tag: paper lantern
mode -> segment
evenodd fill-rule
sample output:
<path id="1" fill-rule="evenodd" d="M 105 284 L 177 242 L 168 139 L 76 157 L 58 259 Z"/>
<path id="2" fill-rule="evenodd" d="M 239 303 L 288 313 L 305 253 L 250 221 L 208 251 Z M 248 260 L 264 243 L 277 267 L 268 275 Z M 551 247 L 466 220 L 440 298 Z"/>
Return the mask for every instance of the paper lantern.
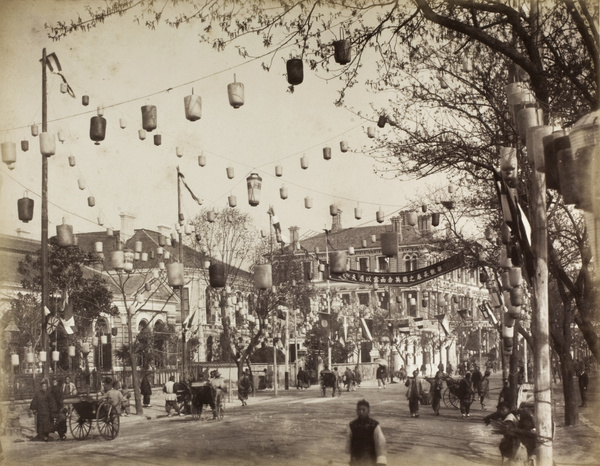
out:
<path id="1" fill-rule="evenodd" d="M 29 141 L 27 140 L 22 140 L 21 143 L 21 149 L 23 152 L 27 152 L 29 149 Z"/>
<path id="2" fill-rule="evenodd" d="M 418 220 L 417 215 L 418 214 L 414 211 L 409 211 L 411 212 L 407 212 L 406 219 L 408 225 L 410 226 L 414 226 L 416 225 Z"/>
<path id="3" fill-rule="evenodd" d="M 90 352 L 90 348 L 89 343 L 86 342 L 81 344 L 81 350 L 84 355 L 89 353 Z"/>
<path id="4" fill-rule="evenodd" d="M 313 206 L 313 201 L 312 197 L 305 197 L 304 202 L 306 210 L 307 209 L 311 209 Z"/>
<path id="5" fill-rule="evenodd" d="M 134 246 L 134 251 L 138 253 L 141 253 L 143 248 L 143 244 L 142 241 L 135 241 Z"/>
<path id="6" fill-rule="evenodd" d="M 107 235 L 108 236 L 112 237 L 114 232 L 112 228 L 108 227 L 106 231 Z"/>
<path id="7" fill-rule="evenodd" d="M 534 106 L 531 106 L 520 109 L 517 114 L 517 122 L 516 120 L 517 131 L 522 143 L 526 142 L 527 131 L 533 127 L 537 127 L 543 124 L 543 110 Z"/>
<path id="8" fill-rule="evenodd" d="M 163 235 L 159 235 L 158 239 L 158 243 L 160 247 L 164 247 L 166 244 L 166 237 Z"/>
<path id="9" fill-rule="evenodd" d="M 510 301 L 513 306 L 519 306 L 523 305 L 523 291 L 521 287 L 517 287 L 510 289 Z"/>
<path id="10" fill-rule="evenodd" d="M 509 326 L 511 327 L 506 326 L 502 328 L 502 337 L 506 339 L 511 338 L 511 340 L 514 336 L 514 326 Z"/>
<path id="11" fill-rule="evenodd" d="M 159 146 L 161 145 L 162 139 L 160 134 L 155 134 L 153 138 L 154 142 L 154 145 Z"/>
<path id="12" fill-rule="evenodd" d="M 207 221 L 211 223 L 213 223 L 214 222 L 216 217 L 216 213 L 213 211 L 208 211 L 207 214 Z"/>
<path id="13" fill-rule="evenodd" d="M 367 127 L 367 134 L 369 138 L 375 138 L 376 134 L 376 130 L 374 126 L 371 126 Z"/>
<path id="14" fill-rule="evenodd" d="M 42 155 L 47 156 L 51 156 L 56 153 L 56 149 L 55 138 L 54 133 L 42 132 L 39 137 L 40 147 L 40 151 Z"/>
<path id="15" fill-rule="evenodd" d="M 508 269 L 509 281 L 509 285 L 512 287 L 518 287 L 521 285 L 522 281 L 522 272 L 520 267 L 512 267 Z"/>
<path id="16" fill-rule="evenodd" d="M 373 234 L 372 236 L 371 234 L 371 241 L 372 243 L 376 243 L 377 241 L 377 235 Z"/>
<path id="17" fill-rule="evenodd" d="M 366 239 L 363 239 L 361 242 L 362 248 L 366 248 L 368 245 L 368 243 Z"/>
<path id="18" fill-rule="evenodd" d="M 101 116 L 100 117 L 104 115 L 104 107 L 102 106 L 98 106 L 97 109 L 97 116 Z"/>
<path id="19" fill-rule="evenodd" d="M 34 137 L 38 136 L 39 132 L 39 128 L 38 125 L 34 125 L 36 124 L 32 125 L 31 126 L 31 133 L 33 137 Z"/>
<path id="20" fill-rule="evenodd" d="M 308 159 L 306 155 L 303 155 L 300 160 L 301 168 L 303 169 L 307 169 L 309 164 Z"/>
<path id="21" fill-rule="evenodd" d="M 537 171 L 542 172 L 545 170 L 544 152 L 543 138 L 553 133 L 554 127 L 542 125 L 540 126 L 532 127 L 528 129 L 526 137 L 526 147 L 527 157 L 530 163 L 532 163 Z"/>
<path id="22" fill-rule="evenodd" d="M 598 119 L 600 115 L 598 111 L 594 111 L 585 115 L 574 124 L 569 135 L 570 143 L 571 148 L 575 157 L 578 157 L 578 152 L 584 149 L 592 147 L 598 147 L 600 136 L 599 126 L 600 126 Z"/>
<path id="23" fill-rule="evenodd" d="M 146 262 L 148 259 L 148 254 L 147 252 L 143 252 L 140 257 L 141 261 Z"/>
<path id="24" fill-rule="evenodd" d="M 58 362 L 60 358 L 60 354 L 59 351 L 52 351 L 51 355 L 53 363 L 54 362 Z"/>
<path id="25" fill-rule="evenodd" d="M 184 101 L 185 115 L 186 119 L 193 122 L 201 119 L 202 113 L 202 98 L 198 95 L 194 95 L 192 89 L 192 94 L 184 97 Z"/>
<path id="26" fill-rule="evenodd" d="M 355 219 L 360 220 L 362 217 L 362 209 L 359 207 L 357 207 L 354 209 Z"/>
<path id="27" fill-rule="evenodd" d="M 219 263 L 215 264 L 211 264 L 209 267 L 209 282 L 211 287 L 216 288 L 220 288 L 224 287 L 226 283 L 225 274 L 225 268 L 223 264 Z"/>
<path id="28" fill-rule="evenodd" d="M 75 357 L 76 353 L 76 349 L 75 346 L 71 345 L 69 346 L 68 347 L 68 356 L 71 357 Z"/>
<path id="29" fill-rule="evenodd" d="M 355 253 L 355 248 L 353 246 L 349 246 L 351 247 L 348 247 L 348 254 L 350 255 L 354 255 Z"/>
<path id="30" fill-rule="evenodd" d="M 100 337 L 100 342 L 102 345 L 106 345 L 108 343 L 107 336 L 107 335 L 102 334 Z"/>
<path id="31" fill-rule="evenodd" d="M 188 224 L 187 223 L 184 227 L 184 233 L 187 235 L 191 235 L 192 231 L 192 225 Z"/>
<path id="32" fill-rule="evenodd" d="M 290 85 L 300 85 L 303 81 L 303 64 L 302 60 L 298 58 L 294 58 L 286 61 L 287 80 Z"/>
<path id="33" fill-rule="evenodd" d="M 376 213 L 376 219 L 378 223 L 383 223 L 385 218 L 385 216 L 384 212 L 381 207 L 380 207 L 378 211 Z"/>
<path id="34" fill-rule="evenodd" d="M 47 358 L 47 354 L 46 351 L 39 351 L 38 356 L 38 360 L 41 362 L 46 362 Z"/>
<path id="35" fill-rule="evenodd" d="M 509 303 L 507 303 L 508 310 L 508 314 L 511 318 L 516 319 L 521 317 L 521 308 L 520 306 L 516 306 L 512 305 L 509 301 Z"/>
<path id="36" fill-rule="evenodd" d="M 387 121 L 387 119 L 385 115 L 383 114 L 381 114 L 378 119 L 377 126 L 380 128 L 384 128 Z"/>
<path id="37" fill-rule="evenodd" d="M 157 128 L 157 107 L 153 105 L 145 105 L 141 107 L 142 119 L 142 126 L 145 131 L 151 132 Z"/>
<path id="38" fill-rule="evenodd" d="M 509 277 L 509 271 L 505 270 L 501 272 L 501 283 L 502 289 L 506 291 L 511 289 L 512 288 L 510 284 Z"/>
<path id="39" fill-rule="evenodd" d="M 73 228 L 72 225 L 67 225 L 63 217 L 63 223 L 56 227 L 58 245 L 62 247 L 66 247 L 73 246 L 74 244 Z"/>
<path id="40" fill-rule="evenodd" d="M 237 203 L 237 199 L 235 195 L 230 195 L 228 198 L 229 207 L 233 208 L 236 207 Z"/>
<path id="41" fill-rule="evenodd" d="M 181 158 L 183 155 L 183 147 L 179 146 L 177 146 L 176 149 L 176 153 L 177 157 Z"/>
<path id="42" fill-rule="evenodd" d="M 68 162 L 70 167 L 74 167 L 76 164 L 76 160 L 75 156 L 72 156 L 72 155 L 68 157 Z"/>
<path id="43" fill-rule="evenodd" d="M 11 362 L 12 366 L 19 366 L 20 362 L 19 359 L 19 355 L 17 354 L 12 354 L 11 357 Z"/>
<path id="44" fill-rule="evenodd" d="M 263 290 L 270 289 L 272 286 L 272 269 L 271 264 L 266 264 L 262 265 L 256 265 L 254 268 L 254 284 L 255 288 Z"/>
<path id="45" fill-rule="evenodd" d="M 105 139 L 107 120 L 101 116 L 93 116 L 90 121 L 90 128 L 89 135 L 91 140 L 95 142 L 95 145 L 99 145 L 99 143 Z"/>
<path id="46" fill-rule="evenodd" d="M 57 134 L 57 139 L 58 137 L 59 142 L 64 143 L 65 139 L 66 141 L 64 134 L 60 129 Z"/>
<path id="47" fill-rule="evenodd" d="M 27 364 L 31 364 L 34 363 L 34 354 L 33 352 L 30 352 L 26 353 L 26 362 Z"/>
<path id="48" fill-rule="evenodd" d="M 87 95 L 83 95 L 82 98 L 82 105 L 84 106 L 88 106 L 89 104 L 89 96 Z"/>
<path id="49" fill-rule="evenodd" d="M 78 178 L 78 188 L 81 190 L 85 190 L 86 188 L 86 183 L 84 179 L 82 178 Z"/>
<path id="50" fill-rule="evenodd" d="M 254 207 L 259 205 L 260 199 L 261 190 L 262 182 L 262 178 L 256 173 L 251 173 L 247 178 L 248 201 L 250 205 Z"/>
<path id="51" fill-rule="evenodd" d="M 96 253 L 102 253 L 103 251 L 103 243 L 100 241 L 98 241 L 94 243 L 94 249 Z"/>
<path id="52" fill-rule="evenodd" d="M 352 46 L 350 41 L 346 39 L 342 39 L 333 42 L 334 50 L 334 58 L 337 63 L 343 65 L 350 63 L 351 59 L 352 50 Z"/>
<path id="53" fill-rule="evenodd" d="M 233 179 L 234 177 L 234 167 L 230 166 L 226 168 L 226 171 L 228 179 Z"/>
<path id="54" fill-rule="evenodd" d="M 202 154 L 198 156 L 198 164 L 200 167 L 204 167 L 206 164 L 206 160 L 207 162 L 206 156 L 203 154 Z"/>
<path id="55" fill-rule="evenodd" d="M 347 270 L 347 251 L 330 251 L 329 254 L 329 260 L 330 272 L 338 274 L 345 273 Z"/>
<path id="56" fill-rule="evenodd" d="M 167 277 L 169 286 L 174 287 L 180 287 L 184 285 L 184 268 L 183 263 L 179 262 L 173 262 L 166 265 Z"/>
<path id="57" fill-rule="evenodd" d="M 18 211 L 18 216 L 19 220 L 25 223 L 29 222 L 33 219 L 34 203 L 33 199 L 28 198 L 27 193 L 25 193 L 23 198 L 18 199 L 17 203 Z"/>
<path id="58" fill-rule="evenodd" d="M 435 227 L 439 226 L 440 222 L 440 214 L 438 213 L 432 213 L 431 217 L 432 219 L 432 226 Z"/>
<path id="59" fill-rule="evenodd" d="M 427 206 L 426 204 L 422 204 L 421 208 L 423 213 L 426 213 L 427 211 Z"/>
<path id="60" fill-rule="evenodd" d="M 288 191 L 287 187 L 286 187 L 282 185 L 281 189 L 280 187 L 280 198 L 284 200 L 288 198 Z"/>
<path id="61" fill-rule="evenodd" d="M 124 252 L 120 250 L 115 250 L 117 251 L 112 251 L 110 256 L 111 258 L 111 262 L 112 268 L 118 271 L 124 269 L 125 265 L 125 259 Z"/>
<path id="62" fill-rule="evenodd" d="M 324 147 L 323 150 L 323 158 L 326 160 L 330 160 L 332 156 L 331 155 L 331 148 L 329 147 Z"/>
<path id="63" fill-rule="evenodd" d="M 400 239 L 398 232 L 394 231 L 389 231 L 382 233 L 380 237 L 382 254 L 388 257 L 392 257 L 398 254 Z"/>
<path id="64" fill-rule="evenodd" d="M 90 207 L 94 207 L 95 205 L 95 197 L 93 196 L 88 196 L 88 206 Z"/>
<path id="65" fill-rule="evenodd" d="M 346 141 L 341 141 L 340 144 L 340 148 L 341 152 L 345 153 L 346 152 L 349 150 L 348 142 Z"/>
<path id="66" fill-rule="evenodd" d="M 146 138 L 146 131 L 144 129 L 140 129 L 139 131 L 138 129 L 138 135 L 140 140 L 145 140 Z"/>
<path id="67" fill-rule="evenodd" d="M 515 321 L 516 320 L 507 313 L 504 313 L 503 316 L 503 327 L 507 327 L 511 328 L 514 327 Z"/>
<path id="68" fill-rule="evenodd" d="M 330 207 L 330 215 L 333 217 L 338 215 L 338 210 L 339 210 L 336 204 L 331 204 Z"/>
<path id="69" fill-rule="evenodd" d="M 448 188 L 448 193 L 452 194 L 454 193 L 456 188 L 455 187 L 454 185 L 449 185 Z"/>
<path id="70" fill-rule="evenodd" d="M 464 56 L 462 60 L 462 66 L 463 70 L 465 73 L 469 73 L 473 71 L 473 68 L 472 61 L 469 57 L 465 56 Z"/>
<path id="71" fill-rule="evenodd" d="M 236 109 L 244 105 L 244 87 L 243 83 L 238 83 L 236 80 L 236 76 L 234 73 L 234 82 L 229 84 L 228 85 L 228 96 L 230 105 L 235 109 Z"/>

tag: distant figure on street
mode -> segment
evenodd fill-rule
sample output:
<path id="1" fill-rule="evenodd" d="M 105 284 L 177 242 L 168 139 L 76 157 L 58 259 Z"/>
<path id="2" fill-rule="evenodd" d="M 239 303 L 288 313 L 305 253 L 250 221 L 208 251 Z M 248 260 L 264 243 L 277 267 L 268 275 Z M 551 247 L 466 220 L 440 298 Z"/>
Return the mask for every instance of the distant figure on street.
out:
<path id="1" fill-rule="evenodd" d="M 518 371 L 517 377 L 517 381 L 518 385 L 525 383 L 525 375 L 524 368 L 525 367 L 521 366 Z"/>
<path id="2" fill-rule="evenodd" d="M 387 464 L 386 440 L 378 421 L 369 417 L 370 411 L 369 403 L 364 399 L 357 402 L 357 418 L 349 424 L 349 427 L 346 444 L 346 452 L 350 454 L 350 466 L 368 466 L 383 465 Z"/>
<path id="3" fill-rule="evenodd" d="M 468 371 L 464 377 L 459 383 L 457 391 L 457 395 L 460 401 L 460 407 L 462 418 L 470 417 L 470 407 L 473 399 L 474 391 L 471 379 L 471 375 Z"/>
<path id="4" fill-rule="evenodd" d="M 421 366 L 420 371 L 422 376 L 424 377 L 427 373 L 427 368 L 426 364 L 423 363 Z"/>
<path id="5" fill-rule="evenodd" d="M 478 366 L 475 366 L 473 371 L 471 375 L 471 380 L 473 388 L 475 392 L 479 393 L 479 386 L 481 381 L 483 377 L 481 372 Z"/>
<path id="6" fill-rule="evenodd" d="M 581 403 L 580 407 L 585 407 L 587 404 L 587 394 L 589 379 L 586 368 L 582 363 L 578 372 L 578 380 L 581 397 Z"/>
<path id="7" fill-rule="evenodd" d="M 56 415 L 58 411 L 54 397 L 48 389 L 48 382 L 44 378 L 40 385 L 40 389 L 34 396 L 30 404 L 30 409 L 36 417 L 36 422 L 37 440 L 42 440 L 47 442 L 49 439 L 49 433 L 54 430 L 53 419 Z"/>
<path id="8" fill-rule="evenodd" d="M 486 410 L 485 405 L 486 400 L 489 396 L 489 381 L 490 371 L 486 370 L 482 379 L 479 386 L 479 396 L 482 410 Z"/>
<path id="9" fill-rule="evenodd" d="M 362 380 L 362 375 L 360 369 L 360 368 L 357 364 L 353 372 L 354 372 L 354 377 L 355 387 L 360 388 Z"/>
<path id="10" fill-rule="evenodd" d="M 378 389 L 379 389 L 383 386 L 384 390 L 386 388 L 387 368 L 385 365 L 381 364 L 380 363 L 376 371 L 376 376 L 378 385 Z"/>
<path id="11" fill-rule="evenodd" d="M 104 396 L 105 399 L 109 400 L 112 405 L 120 415 L 122 410 L 123 404 L 127 401 L 120 390 L 120 383 L 117 381 L 113 381 L 111 388 Z"/>
<path id="12" fill-rule="evenodd" d="M 125 400 L 122 404 L 122 406 L 123 416 L 127 417 L 130 413 L 130 407 L 131 391 L 126 388 L 124 384 L 121 388 L 121 392 Z"/>
<path id="13" fill-rule="evenodd" d="M 443 362 L 440 362 L 438 366 L 438 370 L 442 372 L 443 374 L 444 372 L 444 366 Z"/>
<path id="14" fill-rule="evenodd" d="M 423 391 L 422 382 L 419 376 L 419 371 L 415 370 L 413 373 L 413 377 L 407 379 L 405 385 L 408 389 L 406 395 L 409 402 L 409 409 L 412 417 L 417 418 L 419 417 L 419 403 L 423 398 Z"/>
<path id="15" fill-rule="evenodd" d="M 439 411 L 442 397 L 443 387 L 443 372 L 440 368 L 436 374 L 433 383 L 431 384 L 432 396 L 432 407 L 435 415 L 439 415 Z"/>
<path id="16" fill-rule="evenodd" d="M 337 381 L 336 375 L 330 370 L 327 364 L 325 364 L 323 369 L 320 373 L 320 383 L 322 392 L 322 396 L 326 396 L 326 387 L 332 387 L 333 389 L 332 393 L 332 397 L 334 397 L 336 393 L 336 389 Z"/>
<path id="17" fill-rule="evenodd" d="M 214 370 L 211 375 L 210 384 L 212 386 L 214 393 L 214 397 L 215 407 L 221 406 L 223 402 L 224 394 L 227 393 L 227 389 L 220 373 L 218 370 Z M 213 412 L 213 419 L 216 418 L 216 408 Z"/>
<path id="18" fill-rule="evenodd" d="M 512 397 L 510 391 L 510 387 L 509 382 L 508 380 L 504 380 L 503 385 L 503 387 L 500 392 L 498 402 L 498 406 L 499 406 L 503 403 L 509 406 L 510 408 L 512 405 Z"/>
<path id="19" fill-rule="evenodd" d="M 171 408 L 175 410 L 175 412 L 181 416 L 184 416 L 180 412 L 179 407 L 177 401 L 177 396 L 175 392 L 175 387 L 174 376 L 170 376 L 169 380 L 163 386 L 163 391 L 166 395 L 165 396 L 165 409 L 169 417 L 171 417 Z"/>
<path id="20" fill-rule="evenodd" d="M 304 388 L 304 372 L 301 366 L 299 369 L 297 375 L 297 389 L 301 389 Z"/>
<path id="21" fill-rule="evenodd" d="M 334 374 L 336 378 L 336 390 L 338 395 L 342 394 L 341 393 L 342 381 L 342 376 L 338 370 L 338 367 L 334 367 Z"/>
<path id="22" fill-rule="evenodd" d="M 248 369 L 245 369 L 243 374 L 241 378 L 238 382 L 238 399 L 242 402 L 242 406 L 246 406 L 247 404 L 246 400 L 248 399 L 248 396 L 252 389 L 252 383 Z"/>
<path id="23" fill-rule="evenodd" d="M 105 394 L 106 393 L 112 389 L 112 385 L 113 381 L 112 378 L 108 377 L 104 380 L 102 392 Z"/>
<path id="24" fill-rule="evenodd" d="M 63 385 L 63 393 L 64 397 L 72 396 L 77 395 L 77 390 L 75 384 L 71 381 L 69 376 L 67 376 Z"/>
<path id="25" fill-rule="evenodd" d="M 347 391 L 354 390 L 354 375 L 352 371 L 349 367 L 347 367 L 344 373 L 344 384 L 346 385 Z"/>
<path id="26" fill-rule="evenodd" d="M 152 389 L 148 378 L 148 374 L 145 374 L 142 379 L 140 387 L 141 393 L 143 397 L 143 407 L 151 407 L 151 401 Z"/>
<path id="27" fill-rule="evenodd" d="M 452 376 L 454 372 L 454 369 L 451 363 L 448 363 L 447 366 L 447 372 L 448 376 Z"/>
<path id="28" fill-rule="evenodd" d="M 403 383 L 406 381 L 407 373 L 405 367 L 402 365 L 399 370 L 398 373 L 398 378 L 401 380 L 399 381 Z"/>
<path id="29" fill-rule="evenodd" d="M 63 407 L 63 397 L 64 399 L 63 390 L 59 380 L 55 378 L 52 382 L 52 384 L 51 393 L 55 400 L 57 411 L 57 412 L 61 410 Z"/>

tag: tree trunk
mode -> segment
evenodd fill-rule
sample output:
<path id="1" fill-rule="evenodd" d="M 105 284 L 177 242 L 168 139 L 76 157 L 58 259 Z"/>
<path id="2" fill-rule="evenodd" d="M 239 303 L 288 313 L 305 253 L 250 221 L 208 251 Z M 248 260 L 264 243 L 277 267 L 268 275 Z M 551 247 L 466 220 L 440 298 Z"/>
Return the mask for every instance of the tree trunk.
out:
<path id="1" fill-rule="evenodd" d="M 577 408 L 576 393 L 574 378 L 575 374 L 573 360 L 570 352 L 568 348 L 561 347 L 561 350 L 559 351 L 560 365 L 563 381 L 563 392 L 565 407 L 565 425 L 567 426 L 576 425 L 579 420 Z"/>
<path id="2" fill-rule="evenodd" d="M 142 399 L 139 380 L 139 376 L 137 370 L 137 360 L 134 348 L 134 343 L 132 325 L 132 317 L 128 307 L 127 308 L 127 324 L 129 343 L 129 356 L 132 373 L 132 382 L 134 390 L 134 397 L 135 401 L 136 415 L 143 416 L 143 408 Z"/>
<path id="3" fill-rule="evenodd" d="M 582 333 L 584 338 L 586 341 L 590 350 L 595 357 L 596 361 L 600 361 L 600 339 L 593 326 L 593 323 L 588 319 L 581 316 L 581 314 L 577 314 L 573 317 L 575 322 Z"/>

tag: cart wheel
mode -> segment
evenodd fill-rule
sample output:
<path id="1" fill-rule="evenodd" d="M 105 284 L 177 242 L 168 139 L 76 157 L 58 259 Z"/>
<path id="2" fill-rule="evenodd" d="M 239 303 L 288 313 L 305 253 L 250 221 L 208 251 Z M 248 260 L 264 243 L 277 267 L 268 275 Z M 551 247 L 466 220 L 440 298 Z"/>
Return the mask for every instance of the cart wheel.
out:
<path id="1" fill-rule="evenodd" d="M 224 405 L 222 404 L 221 403 L 217 409 L 217 416 L 219 421 L 223 420 L 225 412 Z"/>
<path id="2" fill-rule="evenodd" d="M 69 421 L 69 428 L 73 437 L 77 440 L 82 440 L 86 438 L 89 434 L 91 430 L 92 424 L 92 419 L 85 419 L 80 416 L 76 409 L 72 409 L 70 416 L 68 417 Z"/>
<path id="3" fill-rule="evenodd" d="M 460 407 L 460 401 L 458 397 L 450 391 L 449 394 L 449 399 L 450 403 L 455 409 L 459 409 Z"/>
<path id="4" fill-rule="evenodd" d="M 118 436 L 120 424 L 120 416 L 116 409 L 110 402 L 104 401 L 98 407 L 96 417 L 98 431 L 102 437 L 108 440 L 112 440 Z"/>

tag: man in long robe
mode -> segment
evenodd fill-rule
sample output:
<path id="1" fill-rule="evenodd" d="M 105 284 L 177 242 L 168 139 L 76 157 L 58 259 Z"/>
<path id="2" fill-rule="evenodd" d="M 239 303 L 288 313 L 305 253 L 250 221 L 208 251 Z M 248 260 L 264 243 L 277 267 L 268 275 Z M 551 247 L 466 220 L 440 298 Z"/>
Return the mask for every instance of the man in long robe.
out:
<path id="1" fill-rule="evenodd" d="M 48 389 L 48 382 L 44 379 L 40 385 L 40 389 L 34 396 L 30 405 L 30 409 L 36 417 L 36 423 L 37 439 L 47 441 L 49 440 L 49 433 L 54 430 L 53 418 L 56 417 L 58 410 L 55 399 L 52 394 Z"/>

